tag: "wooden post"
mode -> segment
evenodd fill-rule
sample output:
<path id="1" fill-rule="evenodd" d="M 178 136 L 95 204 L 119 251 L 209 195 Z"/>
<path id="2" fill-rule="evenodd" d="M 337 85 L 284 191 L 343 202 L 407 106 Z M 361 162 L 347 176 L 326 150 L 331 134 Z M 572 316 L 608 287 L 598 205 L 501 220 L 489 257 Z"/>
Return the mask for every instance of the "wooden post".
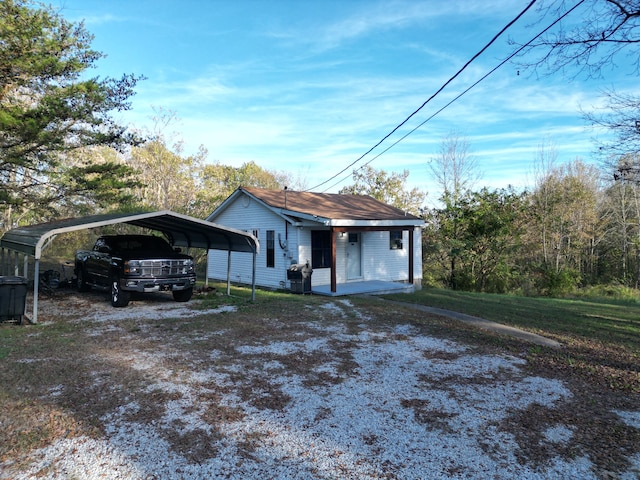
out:
<path id="1" fill-rule="evenodd" d="M 414 282 L 414 232 L 415 228 L 408 231 L 409 235 L 409 250 L 408 254 L 409 260 L 409 281 L 413 286 Z"/>
<path id="2" fill-rule="evenodd" d="M 337 290 L 337 284 L 336 261 L 336 232 L 332 226 L 330 231 L 331 243 L 331 292 L 336 294 Z"/>

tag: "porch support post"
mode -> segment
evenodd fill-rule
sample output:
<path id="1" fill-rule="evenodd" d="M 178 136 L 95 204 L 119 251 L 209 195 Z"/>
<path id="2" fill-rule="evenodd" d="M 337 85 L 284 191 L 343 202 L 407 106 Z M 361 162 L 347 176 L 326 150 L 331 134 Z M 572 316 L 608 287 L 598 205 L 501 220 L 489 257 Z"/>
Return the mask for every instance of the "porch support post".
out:
<path id="1" fill-rule="evenodd" d="M 415 229 L 408 230 L 409 236 L 409 250 L 408 254 L 409 260 L 409 283 L 413 285 L 414 283 L 414 258 L 415 254 L 414 249 L 414 239 Z"/>
<path id="2" fill-rule="evenodd" d="M 337 290 L 337 285 L 336 262 L 336 231 L 332 226 L 330 230 L 331 244 L 331 292 L 336 294 Z"/>

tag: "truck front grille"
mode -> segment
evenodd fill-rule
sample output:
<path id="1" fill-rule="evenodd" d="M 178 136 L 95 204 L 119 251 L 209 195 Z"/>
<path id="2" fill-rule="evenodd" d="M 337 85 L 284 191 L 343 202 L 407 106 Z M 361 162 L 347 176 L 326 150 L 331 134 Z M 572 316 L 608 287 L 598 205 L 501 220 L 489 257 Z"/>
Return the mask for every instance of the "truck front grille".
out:
<path id="1" fill-rule="evenodd" d="M 164 277 L 180 275 L 184 275 L 191 272 L 191 261 L 187 260 L 142 260 L 140 263 L 140 275 L 146 277 Z"/>

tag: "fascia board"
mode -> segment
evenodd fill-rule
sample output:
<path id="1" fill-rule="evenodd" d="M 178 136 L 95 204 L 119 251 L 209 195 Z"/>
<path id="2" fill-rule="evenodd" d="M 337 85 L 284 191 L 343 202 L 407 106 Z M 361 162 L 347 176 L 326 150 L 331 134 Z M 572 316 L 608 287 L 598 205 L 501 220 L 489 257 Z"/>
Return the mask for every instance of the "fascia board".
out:
<path id="1" fill-rule="evenodd" d="M 355 220 L 345 219 L 334 219 L 329 221 L 329 226 L 334 227 L 404 227 L 408 226 L 421 227 L 425 224 L 423 220 Z"/>

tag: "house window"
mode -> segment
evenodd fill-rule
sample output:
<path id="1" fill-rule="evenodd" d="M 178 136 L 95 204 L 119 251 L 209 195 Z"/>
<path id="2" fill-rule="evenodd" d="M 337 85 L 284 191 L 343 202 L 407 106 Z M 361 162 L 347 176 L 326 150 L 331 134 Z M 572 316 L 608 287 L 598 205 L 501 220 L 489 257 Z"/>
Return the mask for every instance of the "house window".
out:
<path id="1" fill-rule="evenodd" d="M 400 231 L 390 231 L 390 249 L 395 250 L 401 250 L 403 247 L 403 233 L 400 229 Z"/>
<path id="2" fill-rule="evenodd" d="M 331 238 L 330 231 L 316 231 L 314 229 L 311 233 L 312 261 L 312 268 L 330 268 L 331 264 Z"/>
<path id="3" fill-rule="evenodd" d="M 266 267 L 275 267 L 275 242 L 274 240 L 275 236 L 275 232 L 272 230 L 266 230 Z"/>

